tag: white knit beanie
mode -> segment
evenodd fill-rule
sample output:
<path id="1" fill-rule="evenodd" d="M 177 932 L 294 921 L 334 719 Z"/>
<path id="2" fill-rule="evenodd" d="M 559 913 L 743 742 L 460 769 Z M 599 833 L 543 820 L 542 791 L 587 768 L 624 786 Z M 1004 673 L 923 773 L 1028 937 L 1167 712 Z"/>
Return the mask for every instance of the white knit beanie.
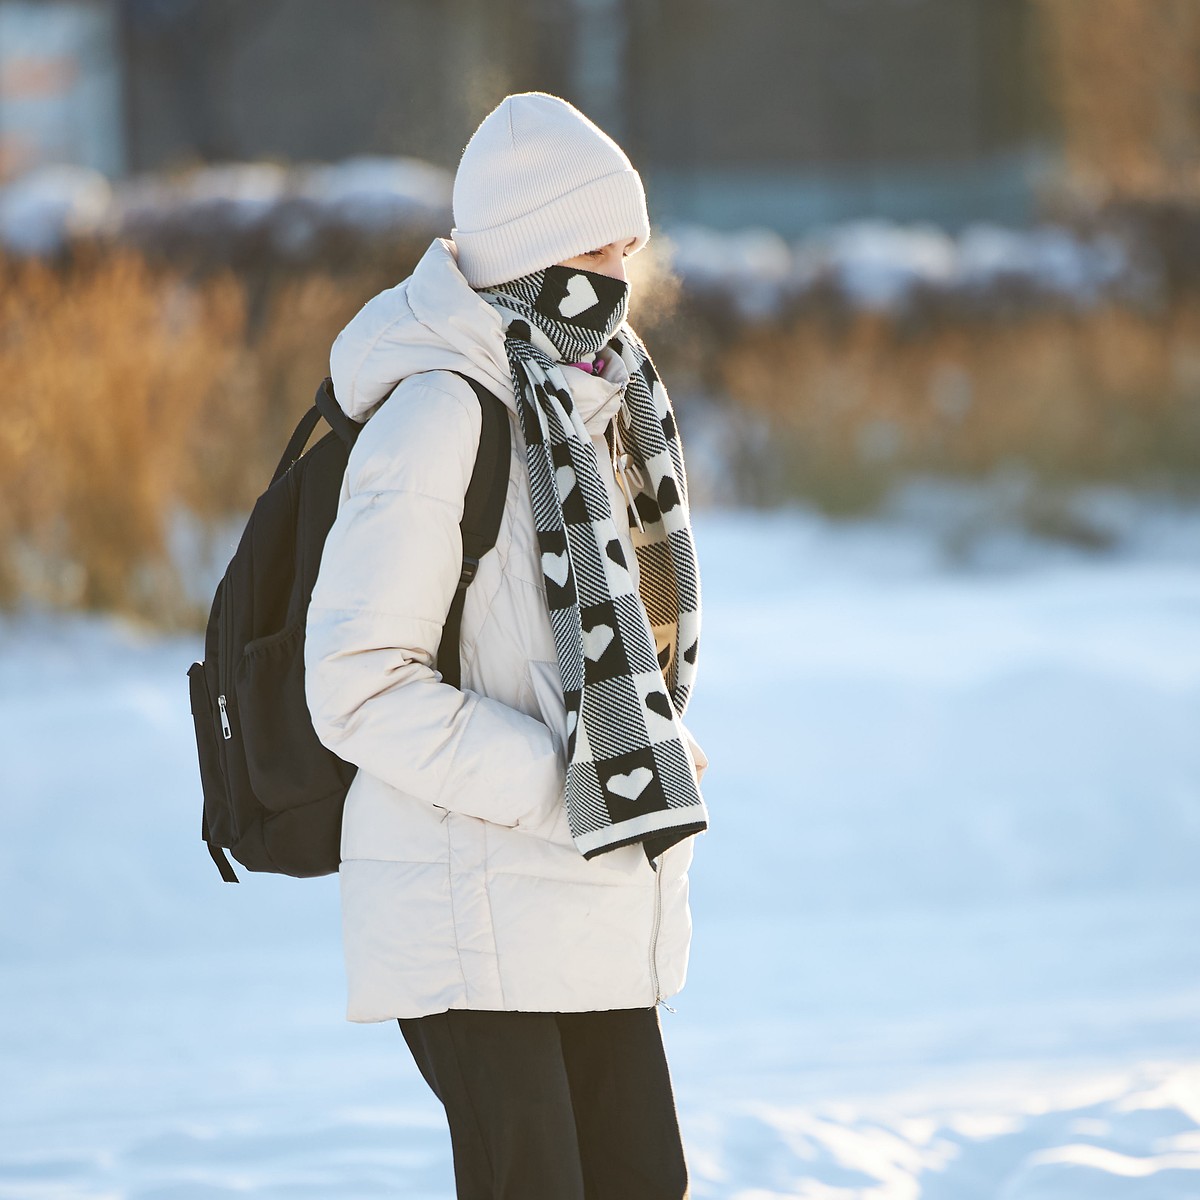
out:
<path id="1" fill-rule="evenodd" d="M 484 119 L 464 149 L 453 187 L 454 239 L 460 271 L 474 289 L 500 284 L 622 239 L 636 238 L 631 253 L 644 246 L 650 235 L 645 196 L 640 177 L 621 148 L 582 113 L 563 99 L 539 91 L 510 95 Z"/>

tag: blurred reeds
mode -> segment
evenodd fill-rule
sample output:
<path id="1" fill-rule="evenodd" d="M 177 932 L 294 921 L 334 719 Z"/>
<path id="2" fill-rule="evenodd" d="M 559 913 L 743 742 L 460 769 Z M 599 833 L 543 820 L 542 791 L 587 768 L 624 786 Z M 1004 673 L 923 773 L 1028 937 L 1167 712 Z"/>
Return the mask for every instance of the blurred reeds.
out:
<path id="1" fill-rule="evenodd" d="M 1058 115 L 1067 181 L 1073 194 L 1087 203 L 1176 200 L 1194 204 L 1200 194 L 1200 6 L 1193 0 L 1033 0 L 1049 96 Z"/>
<path id="2" fill-rule="evenodd" d="M 251 323 L 246 284 L 227 270 L 193 281 L 130 250 L 82 254 L 69 264 L 0 261 L 0 375 L 5 385 L 0 429 L 0 601 L 10 606 L 23 598 L 53 606 L 120 611 L 168 625 L 194 624 L 199 615 L 177 571 L 170 541 L 173 523 L 182 513 L 211 530 L 231 515 L 247 511 L 282 447 L 286 429 L 324 373 L 329 330 L 348 316 L 346 295 L 321 275 L 286 281 L 267 298 L 260 321 Z"/>
<path id="3" fill-rule="evenodd" d="M 171 530 L 181 514 L 213 536 L 248 510 L 327 367 L 329 345 L 349 316 L 385 283 L 377 267 L 336 275 L 319 269 L 248 278 L 225 267 L 205 275 L 154 262 L 129 249 L 80 251 L 65 262 L 0 262 L 0 369 L 5 399 L 0 428 L 0 586 L 4 600 L 126 612 L 168 625 L 195 625 L 204 615 L 178 571 Z M 724 410 L 723 471 L 702 490 L 721 504 L 803 498 L 834 512 L 868 511 L 893 485 L 914 472 L 980 478 L 1015 465 L 1054 487 L 1099 481 L 1190 486 L 1200 482 L 1200 294 L 1182 293 L 1156 314 L 1104 305 L 1091 310 L 963 315 L 944 308 L 921 320 L 817 306 L 769 324 L 740 324 L 689 302 L 648 255 L 640 303 L 634 312 L 689 423 L 686 397 L 701 392 Z"/>
<path id="4" fill-rule="evenodd" d="M 762 415 L 771 430 L 775 451 L 755 475 L 748 462 L 740 472 L 755 483 L 763 503 L 803 495 L 831 511 L 862 511 L 873 506 L 893 485 L 917 473 L 978 479 L 1016 468 L 1048 490 L 1100 483 L 1181 488 L 1200 486 L 1200 296 L 1188 296 L 1156 315 L 1105 305 L 1086 312 L 1049 311 L 991 319 L 950 313 L 914 332 L 903 321 L 865 312 L 843 321 L 815 315 L 782 327 L 747 330 L 717 362 L 721 385 L 736 410 Z"/>

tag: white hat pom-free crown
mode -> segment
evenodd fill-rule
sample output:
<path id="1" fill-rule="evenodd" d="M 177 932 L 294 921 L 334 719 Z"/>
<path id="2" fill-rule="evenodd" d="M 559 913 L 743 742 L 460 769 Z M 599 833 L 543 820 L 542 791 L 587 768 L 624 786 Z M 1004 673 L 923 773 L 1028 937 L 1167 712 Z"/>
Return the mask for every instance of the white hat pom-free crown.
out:
<path id="1" fill-rule="evenodd" d="M 616 142 L 567 101 L 543 92 L 510 94 L 482 122 L 464 149 L 453 187 L 454 231 L 460 269 L 472 288 L 493 286 L 619 240 L 635 238 L 631 253 L 641 248 L 650 237 L 645 195 L 640 176 Z"/>

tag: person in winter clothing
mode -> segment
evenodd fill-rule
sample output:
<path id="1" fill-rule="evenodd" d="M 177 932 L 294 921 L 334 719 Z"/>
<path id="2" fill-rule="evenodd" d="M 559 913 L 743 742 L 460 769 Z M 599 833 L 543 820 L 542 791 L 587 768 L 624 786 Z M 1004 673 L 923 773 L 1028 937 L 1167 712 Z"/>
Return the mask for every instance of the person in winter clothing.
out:
<path id="1" fill-rule="evenodd" d="M 473 134 L 456 173 L 452 238 L 435 240 L 408 279 L 370 300 L 337 338 L 330 357 L 336 394 L 347 415 L 366 424 L 352 452 L 309 611 L 305 658 L 307 699 L 320 740 L 359 769 L 345 803 L 340 874 L 351 1021 L 398 1020 L 419 1068 L 448 1113 L 459 1197 L 660 1200 L 685 1196 L 688 1182 L 656 1007 L 683 987 L 690 937 L 687 875 L 694 837 L 708 822 L 698 783 L 708 762 L 682 722 L 695 672 L 701 607 L 683 461 L 669 396 L 628 322 L 624 257 L 643 248 L 650 234 L 642 182 L 621 148 L 568 102 L 540 92 L 508 96 Z M 506 404 L 513 436 L 509 481 L 498 537 L 466 594 L 461 631 L 462 690 L 442 682 L 435 656 L 462 565 L 459 522 L 481 435 L 480 401 L 456 371 L 480 382 Z"/>

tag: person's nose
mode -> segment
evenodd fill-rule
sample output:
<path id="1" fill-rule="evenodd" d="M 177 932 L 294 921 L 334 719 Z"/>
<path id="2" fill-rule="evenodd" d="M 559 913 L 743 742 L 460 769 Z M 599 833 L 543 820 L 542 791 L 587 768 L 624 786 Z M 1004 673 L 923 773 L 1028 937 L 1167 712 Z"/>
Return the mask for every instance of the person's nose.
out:
<path id="1" fill-rule="evenodd" d="M 620 281 L 628 283 L 624 253 L 620 248 L 613 247 L 605 255 L 597 268 L 598 272 Z"/>

